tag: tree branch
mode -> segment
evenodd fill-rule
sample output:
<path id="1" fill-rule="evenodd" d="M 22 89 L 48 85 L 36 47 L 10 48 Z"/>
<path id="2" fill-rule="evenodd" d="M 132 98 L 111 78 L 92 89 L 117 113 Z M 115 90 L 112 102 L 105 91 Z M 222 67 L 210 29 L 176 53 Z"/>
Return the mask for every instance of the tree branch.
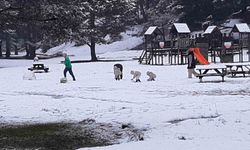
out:
<path id="1" fill-rule="evenodd" d="M 0 9 L 0 13 L 2 13 L 8 11 L 17 10 L 21 10 L 23 8 L 16 7 L 18 8 L 11 7 L 7 7 L 9 8 L 5 8 L 1 10 Z"/>

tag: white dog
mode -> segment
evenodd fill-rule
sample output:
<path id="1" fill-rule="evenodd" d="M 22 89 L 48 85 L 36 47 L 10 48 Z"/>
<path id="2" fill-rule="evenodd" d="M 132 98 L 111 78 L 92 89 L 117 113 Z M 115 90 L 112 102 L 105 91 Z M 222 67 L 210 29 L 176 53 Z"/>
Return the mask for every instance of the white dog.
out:
<path id="1" fill-rule="evenodd" d="M 114 66 L 114 70 L 115 80 L 120 80 L 122 77 L 122 73 L 120 69 L 121 68 L 119 68 L 116 66 Z"/>
<path id="2" fill-rule="evenodd" d="M 141 82 L 139 78 L 140 78 L 141 74 L 141 72 L 137 71 L 133 71 L 133 69 L 130 73 L 134 76 L 133 77 L 131 80 L 137 79 L 136 80 L 136 82 Z"/>
<path id="3" fill-rule="evenodd" d="M 147 71 L 147 73 L 146 74 L 150 77 L 146 80 L 149 81 L 155 81 L 156 76 L 153 72 Z"/>

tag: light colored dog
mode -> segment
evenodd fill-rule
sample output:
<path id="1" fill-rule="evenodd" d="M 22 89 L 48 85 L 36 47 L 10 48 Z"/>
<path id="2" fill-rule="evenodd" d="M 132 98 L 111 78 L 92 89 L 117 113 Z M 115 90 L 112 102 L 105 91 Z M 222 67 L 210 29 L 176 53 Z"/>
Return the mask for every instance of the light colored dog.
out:
<path id="1" fill-rule="evenodd" d="M 136 82 L 141 82 L 139 78 L 140 78 L 141 74 L 141 72 L 137 71 L 133 71 L 133 69 L 130 73 L 134 76 L 133 77 L 131 80 L 137 79 L 136 80 Z"/>
<path id="2" fill-rule="evenodd" d="M 149 81 L 155 81 L 156 76 L 153 72 L 147 71 L 147 73 L 146 74 L 150 77 L 146 80 Z"/>
<path id="3" fill-rule="evenodd" d="M 114 66 L 114 70 L 115 80 L 119 80 L 122 79 L 122 73 L 120 69 L 121 68 L 119 68 L 116 66 Z"/>
<path id="4" fill-rule="evenodd" d="M 115 80 L 121 80 L 123 77 L 123 66 L 120 64 L 114 64 L 114 69 L 113 67 L 114 70 Z"/>

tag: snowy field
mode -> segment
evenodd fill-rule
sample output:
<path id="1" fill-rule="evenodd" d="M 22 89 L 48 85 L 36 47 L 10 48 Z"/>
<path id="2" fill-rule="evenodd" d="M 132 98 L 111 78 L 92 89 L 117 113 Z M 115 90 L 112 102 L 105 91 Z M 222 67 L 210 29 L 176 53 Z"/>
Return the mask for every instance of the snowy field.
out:
<path id="1" fill-rule="evenodd" d="M 140 65 L 134 58 L 139 57 L 142 51 L 127 51 L 126 48 L 121 51 L 110 50 L 97 54 L 102 58 L 123 59 L 127 61 L 113 62 L 107 62 L 81 63 L 73 64 L 73 70 L 76 77 L 76 81 L 72 81 L 71 77 L 68 75 L 69 82 L 65 84 L 58 82 L 63 75 L 64 65 L 59 63 L 64 58 L 58 58 L 42 61 L 51 68 L 49 73 L 42 73 L 36 74 L 36 80 L 23 80 L 23 75 L 27 72 L 27 68 L 31 66 L 32 61 L 12 61 L 0 60 L 0 64 L 8 68 L 0 68 L 0 81 L 1 85 L 0 98 L 0 123 L 9 123 L 13 124 L 22 123 L 41 123 L 67 121 L 71 122 L 80 121 L 88 118 L 92 118 L 99 122 L 113 123 L 118 122 L 130 123 L 139 128 L 147 129 L 144 135 L 144 141 L 134 142 L 126 142 L 126 139 L 120 144 L 106 147 L 84 148 L 82 149 L 99 150 L 167 150 L 165 149 L 178 150 L 182 149 L 191 150 L 250 150 L 250 78 L 225 78 L 225 82 L 213 82 L 199 83 L 199 79 L 196 78 L 188 79 L 186 66 L 156 66 Z M 121 63 L 124 67 L 124 79 L 120 81 L 114 81 L 113 66 L 116 63 Z M 135 83 L 131 81 L 132 76 L 130 74 L 130 70 L 137 70 L 142 72 L 141 83 Z M 148 83 L 146 73 L 148 71 L 153 71 L 157 76 L 156 81 Z M 204 78 L 204 81 L 216 80 L 220 81 L 221 77 Z M 80 58 L 79 54 L 71 57 L 72 61 Z M 70 52 L 71 46 L 66 49 Z M 215 64 L 222 66 L 225 64 Z"/>

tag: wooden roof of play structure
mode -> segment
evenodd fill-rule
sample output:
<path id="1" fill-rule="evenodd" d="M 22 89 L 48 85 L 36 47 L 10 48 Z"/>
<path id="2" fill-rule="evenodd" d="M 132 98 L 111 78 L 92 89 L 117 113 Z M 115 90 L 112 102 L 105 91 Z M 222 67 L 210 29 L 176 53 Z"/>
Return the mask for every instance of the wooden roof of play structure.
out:
<path id="1" fill-rule="evenodd" d="M 217 26 L 207 26 L 209 27 L 205 30 L 204 34 L 210 34 L 216 30 L 217 28 L 218 30 Z"/>
<path id="2" fill-rule="evenodd" d="M 150 26 L 144 34 L 145 35 L 150 35 L 154 33 L 157 29 L 159 27 L 155 26 L 151 26 L 151 28 Z"/>
<path id="3" fill-rule="evenodd" d="M 148 28 L 144 34 L 146 41 L 149 41 L 155 39 L 162 39 L 163 41 L 164 37 L 164 33 L 156 26 L 152 26 Z"/>
<path id="4" fill-rule="evenodd" d="M 250 33 L 250 29 L 248 25 L 246 23 L 242 23 L 240 24 L 236 24 L 233 28 L 234 33 L 235 31 L 241 33 Z"/>
<path id="5" fill-rule="evenodd" d="M 191 33 L 190 29 L 189 28 L 186 23 L 175 23 L 174 22 L 173 27 L 177 32 L 178 33 Z"/>
<path id="6" fill-rule="evenodd" d="M 163 32 L 158 28 L 160 27 L 154 26 L 150 26 L 146 31 L 144 34 L 144 36 L 152 36 L 163 35 Z"/>

